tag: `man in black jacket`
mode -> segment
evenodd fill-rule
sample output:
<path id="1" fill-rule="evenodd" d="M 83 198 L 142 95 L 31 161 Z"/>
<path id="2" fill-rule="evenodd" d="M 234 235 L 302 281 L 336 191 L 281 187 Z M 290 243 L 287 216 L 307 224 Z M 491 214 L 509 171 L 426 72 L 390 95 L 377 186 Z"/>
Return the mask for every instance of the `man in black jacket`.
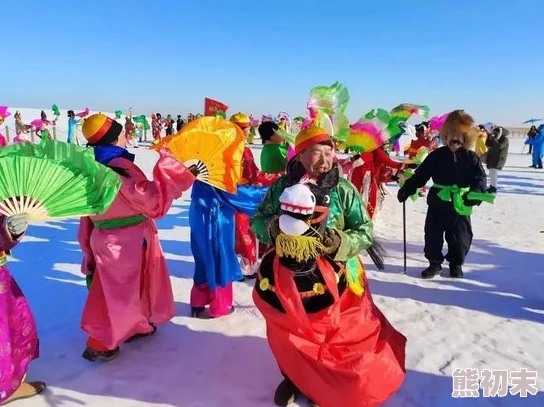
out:
<path id="1" fill-rule="evenodd" d="M 422 273 L 422 278 L 431 278 L 440 273 L 445 258 L 449 263 L 450 277 L 463 278 L 462 266 L 471 246 L 473 236 L 470 215 L 472 206 L 479 205 L 481 201 L 468 199 L 468 192 L 486 192 L 486 174 L 477 155 L 464 147 L 465 138 L 473 124 L 473 118 L 460 109 L 449 114 L 440 132 L 444 146 L 432 151 L 398 192 L 398 200 L 403 203 L 431 178 L 434 183 L 427 196 L 428 209 L 425 224 L 425 244 L 424 253 L 430 264 Z M 442 253 L 444 235 L 449 248 L 446 257 Z"/>

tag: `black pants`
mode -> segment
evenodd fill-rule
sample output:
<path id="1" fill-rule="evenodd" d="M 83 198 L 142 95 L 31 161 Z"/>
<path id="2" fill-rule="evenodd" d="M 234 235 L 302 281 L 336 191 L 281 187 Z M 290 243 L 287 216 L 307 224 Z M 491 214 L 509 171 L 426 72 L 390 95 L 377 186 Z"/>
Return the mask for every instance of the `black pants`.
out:
<path id="1" fill-rule="evenodd" d="M 455 210 L 452 203 L 442 202 L 430 204 L 426 215 L 425 228 L 425 245 L 424 250 L 425 256 L 431 264 L 441 264 L 445 259 L 453 265 L 462 265 L 470 249 L 473 237 L 470 216 L 463 216 L 458 214 Z M 448 247 L 448 252 L 445 257 L 442 253 L 444 238 L 445 237 Z"/>

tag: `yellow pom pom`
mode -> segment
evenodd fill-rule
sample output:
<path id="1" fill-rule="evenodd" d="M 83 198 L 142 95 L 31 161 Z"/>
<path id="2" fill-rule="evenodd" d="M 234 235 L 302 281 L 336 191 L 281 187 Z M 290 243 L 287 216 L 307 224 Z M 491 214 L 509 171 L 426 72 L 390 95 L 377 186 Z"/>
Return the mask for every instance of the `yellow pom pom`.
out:
<path id="1" fill-rule="evenodd" d="M 261 291 L 267 291 L 270 287 L 270 283 L 268 278 L 264 278 L 260 281 L 259 285 L 259 289 L 260 287 Z"/>
<path id="2" fill-rule="evenodd" d="M 313 292 L 319 295 L 321 295 L 325 293 L 325 288 L 323 284 L 319 283 L 315 283 L 313 286 Z"/>

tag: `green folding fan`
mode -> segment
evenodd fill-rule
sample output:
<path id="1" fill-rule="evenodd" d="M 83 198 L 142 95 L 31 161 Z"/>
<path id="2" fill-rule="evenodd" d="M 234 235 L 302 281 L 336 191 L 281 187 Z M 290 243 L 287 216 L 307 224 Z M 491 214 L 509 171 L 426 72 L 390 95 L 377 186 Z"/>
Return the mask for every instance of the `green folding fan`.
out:
<path id="1" fill-rule="evenodd" d="M 0 213 L 6 216 L 26 213 L 30 222 L 43 222 L 48 220 L 97 215 L 105 212 L 113 202 L 121 186 L 121 181 L 117 173 L 96 161 L 92 149 L 79 147 L 75 145 L 51 140 L 43 140 L 41 144 L 20 143 L 0 148 Z"/>

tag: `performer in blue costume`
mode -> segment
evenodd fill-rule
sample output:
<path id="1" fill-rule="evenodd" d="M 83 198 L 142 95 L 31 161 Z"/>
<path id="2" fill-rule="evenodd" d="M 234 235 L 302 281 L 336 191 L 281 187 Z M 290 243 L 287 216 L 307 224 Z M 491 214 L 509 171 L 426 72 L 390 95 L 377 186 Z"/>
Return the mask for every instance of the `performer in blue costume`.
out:
<path id="1" fill-rule="evenodd" d="M 77 125 L 79 124 L 80 120 L 76 119 L 76 116 L 73 110 L 69 110 L 67 113 L 69 119 L 68 120 L 68 129 L 67 144 L 71 144 L 76 132 Z"/>
<path id="2" fill-rule="evenodd" d="M 191 316 L 198 317 L 209 304 L 209 317 L 215 318 L 227 315 L 233 312 L 233 289 L 232 282 L 243 278 L 240 266 L 235 250 L 235 212 L 240 212 L 252 217 L 270 187 L 257 187 L 249 185 L 238 186 L 236 195 L 227 193 L 197 180 L 192 186 L 191 204 L 189 214 L 189 219 L 191 231 L 191 248 L 195 262 L 194 283 L 191 293 Z"/>
<path id="3" fill-rule="evenodd" d="M 537 131 L 536 137 L 527 139 L 525 143 L 526 144 L 532 145 L 532 163 L 531 168 L 535 168 L 542 169 L 543 167 L 542 158 L 544 155 L 544 125 L 540 125 Z"/>

